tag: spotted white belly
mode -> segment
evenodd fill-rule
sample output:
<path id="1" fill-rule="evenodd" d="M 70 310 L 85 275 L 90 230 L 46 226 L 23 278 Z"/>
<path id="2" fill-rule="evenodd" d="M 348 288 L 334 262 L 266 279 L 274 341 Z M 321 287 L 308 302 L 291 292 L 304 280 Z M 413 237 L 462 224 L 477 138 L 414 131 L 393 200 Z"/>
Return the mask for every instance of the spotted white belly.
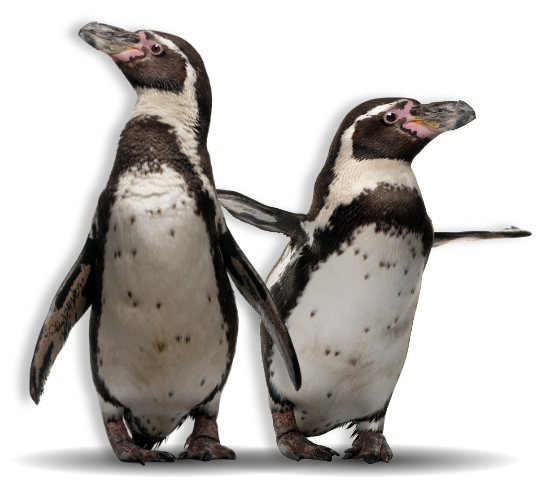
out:
<path id="1" fill-rule="evenodd" d="M 365 417 L 383 408 L 393 392 L 405 360 L 414 316 L 418 300 L 425 259 L 421 254 L 422 241 L 415 233 L 398 238 L 375 232 L 375 225 L 368 225 L 356 231 L 351 246 L 344 245 L 313 273 L 298 303 L 286 323 L 299 359 L 303 379 L 300 391 L 294 390 L 284 368 L 281 356 L 275 348 L 271 370 L 273 386 L 286 398 L 294 403 L 298 426 L 310 436 L 322 434 L 338 424 Z"/>
<path id="2" fill-rule="evenodd" d="M 210 249 L 210 241 L 202 216 L 195 213 L 195 201 L 188 195 L 184 179 L 176 172 L 164 166 L 162 172 L 130 172 L 121 179 L 111 213 L 105 248 L 105 263 L 103 279 L 102 310 L 98 334 L 99 358 L 99 373 L 112 395 L 136 416 L 147 418 L 154 415 L 155 431 L 149 434 L 168 433 L 189 410 L 202 402 L 219 382 L 226 367 L 228 348 L 223 320 L 218 299 L 218 291 Z"/>

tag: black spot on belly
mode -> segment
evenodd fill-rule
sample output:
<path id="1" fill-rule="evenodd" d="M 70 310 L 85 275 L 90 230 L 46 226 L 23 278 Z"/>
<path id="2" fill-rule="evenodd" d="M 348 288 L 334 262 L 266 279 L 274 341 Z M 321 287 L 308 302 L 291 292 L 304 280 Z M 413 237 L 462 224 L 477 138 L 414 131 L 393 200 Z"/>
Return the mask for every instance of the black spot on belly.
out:
<path id="1" fill-rule="evenodd" d="M 330 398 L 331 398 L 332 394 L 331 392 L 329 393 L 327 393 L 327 397 Z"/>
<path id="2" fill-rule="evenodd" d="M 270 374 L 271 377 L 274 377 L 275 373 L 274 371 L 271 371 Z"/>
<path id="3" fill-rule="evenodd" d="M 411 292 L 412 296 L 415 292 L 415 289 L 412 289 Z"/>
<path id="4" fill-rule="evenodd" d="M 398 295 L 399 298 L 401 296 L 401 292 L 399 292 Z"/>
<path id="5" fill-rule="evenodd" d="M 368 275 L 370 274 L 366 274 L 364 277 L 365 280 L 369 279 L 370 276 Z"/>
<path id="6" fill-rule="evenodd" d="M 127 291 L 129 292 L 127 293 L 129 298 L 131 299 L 132 297 L 132 292 L 131 291 Z"/>
<path id="7" fill-rule="evenodd" d="M 153 426 L 152 429 L 153 432 L 156 431 L 156 426 Z"/>
<path id="8" fill-rule="evenodd" d="M 349 360 L 349 362 L 352 366 L 356 366 L 356 365 L 358 361 L 356 358 L 353 358 Z"/>
<path id="9" fill-rule="evenodd" d="M 186 344 L 190 343 L 191 339 L 189 335 L 187 335 L 185 339 Z"/>
<path id="10" fill-rule="evenodd" d="M 387 327 L 388 331 L 391 327 L 391 325 L 388 325 Z"/>
<path id="11" fill-rule="evenodd" d="M 157 215 L 160 215 L 162 213 L 160 209 L 157 209 L 156 212 Z"/>
<path id="12" fill-rule="evenodd" d="M 159 352 L 163 352 L 165 349 L 166 348 L 166 344 L 164 343 L 157 343 L 157 348 Z"/>
<path id="13" fill-rule="evenodd" d="M 399 318 L 400 317 L 398 317 L 394 319 L 394 324 L 396 324 L 398 322 Z"/>
<path id="14" fill-rule="evenodd" d="M 205 381 L 205 379 L 202 379 L 200 386 L 202 387 L 204 385 Z"/>
<path id="15" fill-rule="evenodd" d="M 220 339 L 219 344 L 221 347 L 222 343 L 222 339 Z"/>
<path id="16" fill-rule="evenodd" d="M 185 205 L 186 203 L 183 199 L 181 202 L 182 205 Z"/>
<path id="17" fill-rule="evenodd" d="M 137 251 L 136 249 L 133 249 L 132 254 L 135 258 Z"/>
<path id="18" fill-rule="evenodd" d="M 331 421 L 330 423 L 328 423 L 324 426 L 328 427 L 332 424 Z"/>
<path id="19" fill-rule="evenodd" d="M 134 216 L 132 216 L 130 220 L 131 224 L 132 224 L 136 221 L 136 217 Z"/>
<path id="20" fill-rule="evenodd" d="M 370 329 L 369 328 L 365 328 L 363 331 L 365 332 L 363 333 L 368 333 Z"/>
<path id="21" fill-rule="evenodd" d="M 147 420 L 147 424 L 150 424 L 150 418 L 147 418 L 146 422 Z"/>
<path id="22" fill-rule="evenodd" d="M 175 202 L 172 206 L 172 209 L 176 209 L 176 204 Z"/>
<path id="23" fill-rule="evenodd" d="M 157 309 L 160 309 L 162 305 L 162 304 L 161 302 L 157 302 L 156 305 Z"/>
<path id="24" fill-rule="evenodd" d="M 404 269 L 404 275 L 407 275 L 408 271 L 408 269 Z"/>
<path id="25" fill-rule="evenodd" d="M 136 301 L 134 301 L 133 304 L 134 307 L 137 307 L 138 306 L 138 302 Z"/>
<path id="26" fill-rule="evenodd" d="M 363 259 L 364 261 L 367 260 L 368 257 L 367 254 L 363 254 Z"/>
<path id="27" fill-rule="evenodd" d="M 337 351 L 334 353 L 334 357 L 335 355 L 336 357 L 340 355 L 340 353 L 341 352 Z"/>
<path id="28" fill-rule="evenodd" d="M 182 338 L 181 335 L 177 335 L 176 338 L 176 340 L 178 343 L 181 342 Z"/>
<path id="29" fill-rule="evenodd" d="M 318 430 L 316 427 L 314 430 L 313 428 L 313 433 L 317 432 Z"/>
<path id="30" fill-rule="evenodd" d="M 304 410 L 302 410 L 303 415 L 304 414 L 308 414 L 308 411 Z"/>
<path id="31" fill-rule="evenodd" d="M 174 237 L 175 233 L 173 229 L 171 229 L 170 232 L 171 237 Z"/>
<path id="32" fill-rule="evenodd" d="M 302 415 L 301 420 L 305 420 L 305 416 L 303 416 Z"/>
<path id="33" fill-rule="evenodd" d="M 169 392 L 169 396 L 170 398 L 173 397 L 174 394 L 173 391 L 170 390 Z M 172 420 L 173 422 L 173 419 Z"/>
<path id="34" fill-rule="evenodd" d="M 325 355 L 327 356 L 332 352 L 328 349 L 325 350 Z"/>
<path id="35" fill-rule="evenodd" d="M 211 297 L 212 296 L 208 295 L 208 300 L 211 304 Z M 222 327 L 223 329 L 223 324 Z"/>
<path id="36" fill-rule="evenodd" d="M 358 249 L 355 250 L 355 255 L 358 255 L 360 252 L 360 250 Z"/>
<path id="37" fill-rule="evenodd" d="M 117 229 L 117 225 L 115 223 L 113 230 L 114 231 L 118 230 Z"/>
<path id="38" fill-rule="evenodd" d="M 311 318 L 315 316 L 316 312 L 316 310 L 312 310 L 310 314 L 310 316 Z"/>
<path id="39" fill-rule="evenodd" d="M 100 357 L 99 362 L 100 367 L 102 367 L 103 361 Z"/>

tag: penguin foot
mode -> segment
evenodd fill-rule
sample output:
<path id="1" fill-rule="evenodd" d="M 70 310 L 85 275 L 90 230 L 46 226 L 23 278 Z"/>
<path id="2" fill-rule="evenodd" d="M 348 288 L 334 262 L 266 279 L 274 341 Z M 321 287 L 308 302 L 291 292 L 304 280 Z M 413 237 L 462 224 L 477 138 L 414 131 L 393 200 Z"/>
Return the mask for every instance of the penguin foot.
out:
<path id="1" fill-rule="evenodd" d="M 310 441 L 299 431 L 291 431 L 280 437 L 277 443 L 279 449 L 284 456 L 293 460 L 298 461 L 305 459 L 317 460 L 331 462 L 333 456 L 339 456 L 339 453 L 331 449 L 314 443 Z"/>
<path id="2" fill-rule="evenodd" d="M 339 453 L 329 448 L 314 444 L 306 438 L 297 425 L 295 418 L 295 414 L 293 410 L 285 411 L 272 411 L 273 424 L 279 449 L 284 456 L 293 460 L 298 461 L 302 459 L 308 459 L 326 461 L 331 461 L 333 456 L 339 456 Z"/>
<path id="3" fill-rule="evenodd" d="M 135 444 L 129 435 L 123 420 L 105 422 L 108 439 L 114 452 L 120 461 L 134 463 L 140 463 L 145 466 L 145 462 L 174 462 L 176 457 L 169 452 L 154 450 L 155 451 L 142 448 Z"/>
<path id="4" fill-rule="evenodd" d="M 376 462 L 381 461 L 388 463 L 393 456 L 392 451 L 382 433 L 371 431 L 362 431 L 353 442 L 352 447 L 346 450 L 343 459 L 362 459 L 367 463 L 372 464 Z"/>
<path id="5" fill-rule="evenodd" d="M 233 450 L 220 444 L 217 425 L 216 418 L 201 414 L 196 414 L 194 418 L 195 422 L 192 434 L 187 438 L 186 445 L 186 449 L 178 455 L 178 459 L 194 459 L 202 461 L 207 461 L 217 459 L 229 459 L 234 460 L 236 456 Z"/>

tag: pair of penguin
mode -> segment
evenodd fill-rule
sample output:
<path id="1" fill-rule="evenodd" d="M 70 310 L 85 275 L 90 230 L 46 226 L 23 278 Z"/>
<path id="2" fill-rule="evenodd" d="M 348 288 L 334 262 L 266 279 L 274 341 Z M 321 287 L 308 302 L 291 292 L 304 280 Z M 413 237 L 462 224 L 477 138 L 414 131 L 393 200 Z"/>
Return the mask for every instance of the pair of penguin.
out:
<path id="1" fill-rule="evenodd" d="M 216 191 L 207 145 L 211 108 L 211 89 L 202 58 L 188 42 L 167 33 L 143 30 L 135 33 L 93 22 L 81 29 L 80 36 L 93 47 L 111 56 L 138 94 L 134 111 L 120 138 L 114 166 L 99 202 L 84 249 L 55 296 L 37 342 L 30 373 L 30 394 L 38 404 L 49 371 L 74 325 L 90 306 L 90 363 L 107 435 L 116 457 L 126 462 L 173 461 L 177 458 L 235 459 L 234 451 L 220 443 L 216 419 L 220 397 L 234 358 L 238 321 L 234 296 L 227 273 L 261 319 L 261 347 L 277 444 L 284 455 L 295 460 L 306 458 L 330 461 L 336 452 L 306 439 L 347 423 L 356 425 L 356 438 L 344 458 L 363 458 L 366 462 L 389 461 L 393 455 L 382 433 L 385 414 L 405 359 L 423 271 L 432 247 L 453 240 L 529 236 L 517 228 L 498 232 L 434 233 L 410 165 L 414 157 L 438 134 L 473 121 L 475 112 L 463 102 L 422 105 L 411 99 L 379 99 L 360 104 L 345 117 L 330 148 L 328 159 L 317 180 L 311 209 L 307 215 L 296 215 L 261 204 L 235 192 Z M 226 226 L 219 202 L 236 217 L 264 229 L 285 233 L 291 240 L 265 284 L 240 249 Z M 190 416 L 195 426 L 179 456 L 155 448 Z"/>

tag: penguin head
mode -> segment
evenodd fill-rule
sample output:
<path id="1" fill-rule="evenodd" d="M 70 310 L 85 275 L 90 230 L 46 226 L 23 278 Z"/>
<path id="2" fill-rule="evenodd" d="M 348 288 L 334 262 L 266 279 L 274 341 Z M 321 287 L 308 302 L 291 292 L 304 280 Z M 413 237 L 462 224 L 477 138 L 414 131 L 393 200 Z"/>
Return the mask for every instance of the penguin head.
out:
<path id="1" fill-rule="evenodd" d="M 407 161 L 411 163 L 415 156 L 431 141 L 443 132 L 456 129 L 474 120 L 475 114 L 472 108 L 463 101 L 453 102 L 440 102 L 428 104 L 420 104 L 417 100 L 404 98 L 383 98 L 368 101 L 357 106 L 345 117 L 332 144 L 333 149 L 339 148 L 342 138 L 350 137 L 352 141 L 352 154 L 354 158 L 359 160 L 370 159 L 390 159 Z"/>
<path id="2" fill-rule="evenodd" d="M 186 90 L 192 86 L 192 96 L 196 98 L 202 124 L 209 125 L 211 110 L 211 90 L 208 76 L 203 62 L 199 54 L 188 42 L 174 35 L 150 30 L 141 30 L 134 33 L 115 27 L 91 21 L 79 31 L 79 36 L 93 47 L 109 55 L 120 69 L 133 87 L 137 90 L 157 90 L 161 92 L 187 96 Z"/>

